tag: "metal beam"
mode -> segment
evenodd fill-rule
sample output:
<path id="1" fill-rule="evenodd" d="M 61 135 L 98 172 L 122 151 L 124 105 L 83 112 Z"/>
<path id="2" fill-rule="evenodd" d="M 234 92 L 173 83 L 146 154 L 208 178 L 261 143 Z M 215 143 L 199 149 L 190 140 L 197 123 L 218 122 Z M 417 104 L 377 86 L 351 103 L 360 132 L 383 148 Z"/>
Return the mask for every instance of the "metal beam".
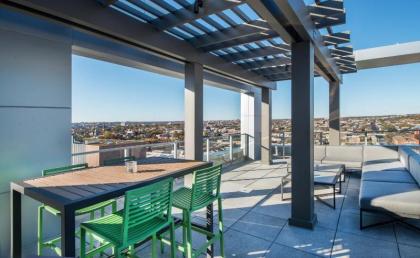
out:
<path id="1" fill-rule="evenodd" d="M 420 63 L 420 40 L 415 42 L 411 42 L 393 45 L 379 47 L 359 50 L 354 51 L 357 67 L 359 69 L 365 69 L 390 66 L 407 64 L 416 63 Z"/>
<path id="2" fill-rule="evenodd" d="M 255 49 L 248 51 L 244 51 L 236 53 L 222 55 L 219 57 L 221 57 L 231 62 L 236 62 L 242 60 L 251 59 L 255 58 L 262 57 L 279 54 L 284 54 L 288 52 L 288 51 L 283 48 L 278 47 L 274 46 L 267 46 L 267 47 Z"/>
<path id="3" fill-rule="evenodd" d="M 12 8 L 14 10 L 18 10 L 38 16 L 63 23 L 76 28 L 81 29 L 93 34 L 103 36 L 133 45 L 158 54 L 169 59 L 174 59 L 186 62 L 194 62 L 202 64 L 211 71 L 256 85 L 264 87 L 268 85 L 273 85 L 270 81 L 263 77 L 255 77 L 255 74 L 251 72 L 246 72 L 240 67 L 231 63 L 226 63 L 226 61 L 209 53 L 205 53 L 196 49 L 188 43 L 156 30 L 152 25 L 143 23 L 132 18 L 118 11 L 111 8 L 105 8 L 95 1 L 78 0 L 68 1 L 42 0 L 10 0 L 1 2 L 1 6 Z"/>
<path id="4" fill-rule="evenodd" d="M 239 0 L 235 0 L 231 1 L 205 1 L 203 8 L 200 9 L 199 13 L 195 13 L 193 9 L 194 4 L 190 4 L 185 8 L 178 9 L 177 11 L 167 14 L 159 18 L 159 27 L 161 30 L 165 30 L 184 24 L 189 23 L 195 20 L 217 13 L 221 12 L 225 10 L 233 8 L 243 3 Z M 154 0 L 152 1 L 159 5 L 164 5 L 165 0 Z"/>
<path id="5" fill-rule="evenodd" d="M 247 3 L 263 18 L 264 18 L 286 43 L 290 44 L 294 42 L 307 41 L 313 41 L 314 49 L 316 60 L 315 59 L 316 64 L 322 72 L 323 75 L 328 77 L 327 80 L 341 81 L 342 79 L 339 69 L 331 57 L 330 52 L 327 46 L 325 46 L 322 36 L 311 19 L 306 6 L 302 0 L 247 0 Z"/>
<path id="6" fill-rule="evenodd" d="M 99 3 L 105 6 L 109 6 L 113 4 L 119 0 L 97 0 Z"/>
<path id="7" fill-rule="evenodd" d="M 234 27 L 230 27 L 222 30 L 220 30 L 197 37 L 192 38 L 187 40 L 196 47 L 201 48 L 219 43 L 241 38 L 247 36 L 264 32 L 268 32 L 270 29 L 265 21 L 260 20 L 256 20 L 249 23 L 240 24 Z"/>
<path id="8" fill-rule="evenodd" d="M 229 41 L 225 41 L 220 43 L 216 43 L 202 48 L 202 50 L 210 52 L 211 51 L 219 50 L 227 48 L 251 43 L 273 38 L 278 37 L 277 33 L 273 31 L 269 31 L 265 32 L 259 32 L 259 33 L 246 36 L 235 39 Z"/>
<path id="9" fill-rule="evenodd" d="M 278 57 L 262 60 L 257 60 L 246 62 L 245 62 L 242 64 L 248 68 L 246 69 L 262 69 L 268 67 L 278 66 L 291 63 L 291 61 L 290 57 L 289 57 L 281 56 L 283 57 Z"/>
<path id="10" fill-rule="evenodd" d="M 332 45 L 345 44 L 350 42 L 350 32 L 337 32 L 335 33 L 324 35 L 323 36 L 324 43 L 328 46 Z"/>

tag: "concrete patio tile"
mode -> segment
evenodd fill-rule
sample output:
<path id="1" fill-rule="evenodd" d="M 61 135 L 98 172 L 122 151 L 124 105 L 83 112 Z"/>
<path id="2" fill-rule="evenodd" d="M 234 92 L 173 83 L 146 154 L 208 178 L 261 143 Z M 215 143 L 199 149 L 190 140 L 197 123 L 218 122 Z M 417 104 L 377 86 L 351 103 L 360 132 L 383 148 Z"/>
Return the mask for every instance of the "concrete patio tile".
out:
<path id="1" fill-rule="evenodd" d="M 251 184 L 247 186 L 247 188 L 256 189 L 263 189 L 270 190 L 270 192 L 274 189 L 280 186 L 281 182 L 281 180 L 276 178 L 275 179 L 269 178 L 263 178 L 257 180 Z"/>
<path id="2" fill-rule="evenodd" d="M 255 182 L 255 180 L 237 181 L 232 181 L 234 180 L 230 181 L 222 182 L 220 191 L 222 192 L 220 193 L 228 193 L 242 191 L 248 185 L 254 182 Z"/>
<path id="3" fill-rule="evenodd" d="M 324 228 L 318 225 L 312 230 L 295 227 L 289 225 L 285 225 L 283 229 L 275 241 L 277 243 L 281 244 L 314 254 L 324 256 L 329 256 L 330 254 L 334 237 L 335 231 Z"/>
<path id="4" fill-rule="evenodd" d="M 229 181 L 229 180 L 237 177 L 247 172 L 224 172 L 226 173 L 222 173 L 222 182 Z"/>
<path id="5" fill-rule="evenodd" d="M 281 245 L 274 243 L 270 248 L 266 256 L 268 258 L 277 258 L 281 257 L 294 258 L 312 258 L 319 257 L 319 256 L 301 251 L 299 249 L 293 248 L 287 246 Z"/>
<path id="6" fill-rule="evenodd" d="M 233 257 L 237 258 L 241 257 L 249 257 L 256 258 L 265 256 L 271 243 L 268 241 L 237 231 L 233 229 L 229 229 L 224 235 L 225 241 L 225 257 Z M 215 249 L 215 257 L 219 257 L 220 252 L 218 245 Z"/>
<path id="7" fill-rule="evenodd" d="M 420 247 L 411 246 L 407 245 L 399 244 L 400 257 L 403 258 L 418 258 L 420 255 Z"/>
<path id="8" fill-rule="evenodd" d="M 405 244 L 420 247 L 420 231 L 417 230 L 408 226 L 404 225 L 400 223 L 396 223 L 395 226 L 397 241 L 400 244 Z M 420 253 L 419 256 L 420 258 Z"/>
<path id="9" fill-rule="evenodd" d="M 251 211 L 239 220 L 236 223 L 232 225 L 232 228 L 238 231 L 259 237 L 264 239 L 268 241 L 273 241 L 276 237 L 287 221 L 287 220 L 282 219 L 270 216 L 257 213 Z"/>
<path id="10" fill-rule="evenodd" d="M 338 231 L 334 241 L 334 246 L 332 252 L 331 257 L 370 257 L 393 258 L 398 258 L 399 256 L 398 248 L 397 244 L 387 241 L 377 240 L 372 238 L 364 237 L 354 234 L 339 232 Z"/>
<path id="11" fill-rule="evenodd" d="M 353 177 L 349 177 L 349 181 L 347 187 L 349 189 L 359 189 L 360 187 L 360 185 L 361 179 L 355 176 L 351 176 Z"/>
<path id="12" fill-rule="evenodd" d="M 240 195 L 236 196 L 230 196 L 224 199 L 222 203 L 223 209 L 238 209 L 249 210 L 253 208 L 258 203 L 263 199 L 265 198 L 265 195 Z"/>
<path id="13" fill-rule="evenodd" d="M 350 210 L 354 212 L 358 213 L 360 209 L 359 203 L 359 199 L 358 197 L 354 197 L 346 195 L 343 202 L 342 210 Z"/>
<path id="14" fill-rule="evenodd" d="M 247 213 L 247 211 L 242 209 L 223 209 L 223 214 L 224 230 L 226 230 Z M 200 216 L 195 216 L 196 219 L 199 219 L 200 223 L 205 224 L 206 222 L 206 218 L 204 213 L 198 215 Z M 214 216 L 214 222 L 213 220 L 214 225 L 214 229 L 217 230 L 218 226 L 218 217 L 217 212 Z"/>
<path id="15" fill-rule="evenodd" d="M 316 215 L 317 215 L 318 223 L 317 225 L 328 229 L 335 230 L 336 230 L 340 215 L 340 213 L 335 211 L 329 207 L 330 211 L 323 210 L 319 211 L 315 211 Z"/>
<path id="16" fill-rule="evenodd" d="M 259 179 L 264 177 L 264 176 L 272 171 L 272 169 L 260 169 L 253 171 L 249 171 L 247 172 L 242 174 L 235 178 L 235 180 L 242 180 L 255 179 Z"/>
<path id="17" fill-rule="evenodd" d="M 253 208 L 255 209 L 251 210 L 258 213 L 272 216 L 284 219 L 286 219 L 290 218 L 291 210 L 291 205 L 290 200 L 286 200 L 282 201 L 280 195 L 281 194 L 273 194 L 269 196 L 263 201 Z"/>
<path id="18" fill-rule="evenodd" d="M 349 211 L 343 211 L 341 214 L 337 230 L 340 232 L 350 233 L 355 234 L 366 237 L 374 238 L 375 239 L 396 242 L 394 231 L 393 224 L 388 224 L 380 226 L 377 226 L 360 230 L 359 215 L 360 214 Z M 385 220 L 383 217 L 367 214 L 363 214 L 364 223 L 369 224 L 377 223 Z"/>

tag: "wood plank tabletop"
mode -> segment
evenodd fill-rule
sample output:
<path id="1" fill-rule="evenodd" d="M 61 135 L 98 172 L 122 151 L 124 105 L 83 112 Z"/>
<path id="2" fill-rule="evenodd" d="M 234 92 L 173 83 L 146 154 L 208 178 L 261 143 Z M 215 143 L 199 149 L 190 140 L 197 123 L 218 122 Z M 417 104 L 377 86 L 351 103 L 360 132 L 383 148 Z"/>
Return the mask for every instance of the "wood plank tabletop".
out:
<path id="1" fill-rule="evenodd" d="M 106 166 L 90 168 L 68 172 L 60 174 L 30 179 L 11 184 L 15 189 L 19 189 L 24 194 L 58 209 L 71 205 L 77 208 L 85 207 L 96 202 L 123 195 L 125 191 L 166 178 L 171 177 L 176 178 L 192 172 L 196 169 L 212 166 L 209 162 L 162 158 L 149 158 L 138 161 L 138 169 L 137 173 L 127 173 L 125 165 Z"/>

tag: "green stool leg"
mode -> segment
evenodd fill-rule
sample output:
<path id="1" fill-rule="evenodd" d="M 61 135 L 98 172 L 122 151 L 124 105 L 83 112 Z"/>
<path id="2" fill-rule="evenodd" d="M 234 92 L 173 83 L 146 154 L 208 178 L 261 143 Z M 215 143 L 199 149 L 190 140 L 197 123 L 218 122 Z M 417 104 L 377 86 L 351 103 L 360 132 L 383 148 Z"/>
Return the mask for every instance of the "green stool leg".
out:
<path id="1" fill-rule="evenodd" d="M 157 238 L 156 234 L 157 233 L 153 234 L 152 239 L 152 258 L 157 258 L 157 252 L 156 248 L 157 248 L 156 244 L 157 242 Z"/>
<path id="2" fill-rule="evenodd" d="M 187 240 L 188 242 L 187 235 L 187 220 L 186 211 L 184 210 L 182 211 L 183 215 L 183 223 L 182 227 L 183 233 L 183 256 L 186 257 L 187 257 Z"/>
<path id="3" fill-rule="evenodd" d="M 191 214 L 190 212 L 186 212 L 187 222 L 187 258 L 192 258 L 192 231 L 191 218 Z"/>
<path id="4" fill-rule="evenodd" d="M 86 230 L 83 228 L 81 228 L 80 238 L 81 240 L 80 252 L 80 256 L 81 258 L 85 258 L 86 256 L 86 238 L 85 240 L 86 234 Z"/>
<path id="5" fill-rule="evenodd" d="M 176 248 L 177 250 L 176 246 L 175 233 L 175 228 L 174 221 L 172 221 L 170 228 L 170 233 L 171 249 L 171 258 L 175 258 L 176 254 Z"/>
<path id="6" fill-rule="evenodd" d="M 164 252 L 164 245 L 163 241 L 160 241 L 160 249 L 162 255 Z"/>
<path id="7" fill-rule="evenodd" d="M 42 255 L 43 243 L 43 236 L 42 238 L 43 232 L 43 212 L 44 208 L 43 206 L 39 206 L 38 209 L 38 221 L 37 238 L 37 255 L 40 256 Z"/>
<path id="8" fill-rule="evenodd" d="M 89 250 L 92 250 L 94 247 L 94 239 L 93 234 L 89 233 Z M 95 215 L 94 212 L 91 212 L 90 215 L 90 220 L 91 220 L 95 219 Z"/>
<path id="9" fill-rule="evenodd" d="M 218 199 L 218 219 L 220 239 L 220 245 L 221 257 L 225 257 L 224 246 L 224 241 L 223 224 L 223 217 L 222 200 L 220 196 Z"/>

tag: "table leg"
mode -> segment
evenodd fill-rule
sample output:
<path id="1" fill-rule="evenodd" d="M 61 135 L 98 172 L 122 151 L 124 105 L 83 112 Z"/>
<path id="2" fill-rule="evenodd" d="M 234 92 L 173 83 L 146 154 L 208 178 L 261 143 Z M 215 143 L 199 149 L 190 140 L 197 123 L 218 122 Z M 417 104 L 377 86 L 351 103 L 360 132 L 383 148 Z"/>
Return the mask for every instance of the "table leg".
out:
<path id="1" fill-rule="evenodd" d="M 208 231 L 213 233 L 213 205 L 211 202 L 211 204 L 207 206 L 207 221 L 206 226 Z M 207 248 L 207 257 L 209 257 L 213 258 L 214 256 L 214 243 Z M 207 237 L 207 241 L 208 240 L 211 238 Z"/>
<path id="2" fill-rule="evenodd" d="M 11 234 L 11 257 L 21 257 L 22 237 L 22 223 L 21 216 L 22 212 L 21 201 L 21 193 L 14 190 L 12 190 L 11 193 L 11 227 L 12 225 Z"/>
<path id="3" fill-rule="evenodd" d="M 65 209 L 62 213 L 61 220 L 61 242 L 62 256 L 69 257 L 74 257 L 75 255 L 75 211 L 71 209 Z"/>

